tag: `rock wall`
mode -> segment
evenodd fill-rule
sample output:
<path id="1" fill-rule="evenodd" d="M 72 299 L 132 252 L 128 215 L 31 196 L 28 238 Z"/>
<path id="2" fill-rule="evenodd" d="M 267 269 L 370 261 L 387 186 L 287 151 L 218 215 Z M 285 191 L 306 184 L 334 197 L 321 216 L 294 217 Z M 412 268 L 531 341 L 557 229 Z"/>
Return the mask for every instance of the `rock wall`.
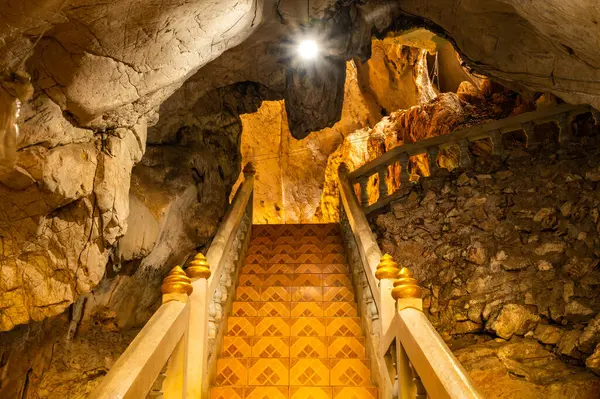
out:
<path id="1" fill-rule="evenodd" d="M 373 40 L 373 56 L 365 63 L 357 59 L 347 63 L 343 105 L 341 119 L 333 127 L 314 132 L 302 140 L 295 139 L 289 129 L 284 101 L 264 102 L 256 113 L 242 115 L 242 155 L 244 162 L 252 161 L 257 169 L 254 219 L 255 223 L 301 223 L 334 220 L 332 215 L 324 214 L 320 208 L 320 198 L 326 181 L 325 170 L 328 158 L 339 146 L 344 138 L 358 129 L 372 126 L 389 110 L 427 102 L 437 95 L 429 80 L 426 61 L 427 51 L 419 48 L 402 46 L 395 37 L 382 40 Z"/>
<path id="2" fill-rule="evenodd" d="M 512 114 L 517 114 L 536 107 L 535 103 L 529 103 L 516 93 L 492 83 L 488 80 L 482 80 L 480 89 L 466 81 L 459 86 L 458 93 L 442 93 L 432 100 L 410 108 L 396 111 L 385 117 L 371 128 L 358 130 L 348 135 L 338 149 L 330 155 L 325 172 L 325 181 L 317 214 L 325 220 L 333 222 L 339 220 L 339 203 L 338 168 L 343 161 L 351 171 L 378 157 L 396 146 L 435 136 L 448 134 L 454 131 L 491 120 L 504 118 Z M 421 171 L 427 173 L 426 157 L 417 156 L 410 159 L 410 173 Z M 367 187 L 371 204 L 378 198 L 378 176 L 372 176 L 369 181 Z M 393 191 L 400 186 L 400 169 L 397 165 L 388 178 L 388 187 Z M 442 151 L 442 157 L 440 161 L 443 165 L 452 167 L 456 165 L 456 153 Z"/>
<path id="3" fill-rule="evenodd" d="M 474 167 L 468 170 L 441 171 L 432 177 L 421 178 L 418 183 L 404 188 L 402 198 L 392 204 L 390 210 L 371 218 L 372 226 L 382 250 L 391 254 L 403 266 L 409 267 L 425 288 L 425 312 L 441 334 L 457 351 L 458 356 L 486 395 L 496 397 L 519 392 L 518 397 L 596 397 L 600 389 L 600 380 L 588 371 L 598 372 L 600 292 L 600 259 L 597 248 L 600 243 L 599 193 L 600 171 L 600 130 L 587 115 L 573 126 L 579 134 L 574 141 L 558 147 L 556 129 L 552 124 L 536 127 L 535 136 L 526 138 L 518 134 L 504 137 L 506 157 L 492 156 L 488 149 L 472 155 Z M 508 375 L 523 377 L 516 380 Z"/>

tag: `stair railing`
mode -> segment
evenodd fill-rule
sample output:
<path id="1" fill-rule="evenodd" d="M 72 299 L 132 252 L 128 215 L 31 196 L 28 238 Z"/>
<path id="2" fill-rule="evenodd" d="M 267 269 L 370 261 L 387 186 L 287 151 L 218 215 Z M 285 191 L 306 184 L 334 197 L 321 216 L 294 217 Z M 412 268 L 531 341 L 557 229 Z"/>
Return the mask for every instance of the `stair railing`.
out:
<path id="1" fill-rule="evenodd" d="M 408 163 L 411 156 L 429 154 L 431 176 L 435 175 L 439 167 L 437 161 L 439 150 L 458 145 L 460 152 L 460 167 L 468 167 L 471 163 L 467 148 L 470 142 L 485 139 L 491 139 L 494 155 L 502 155 L 502 134 L 521 129 L 528 135 L 532 134 L 535 125 L 551 122 L 559 127 L 559 143 L 569 139 L 571 122 L 578 115 L 591 112 L 597 125 L 600 121 L 600 112 L 588 106 L 562 105 L 553 108 L 526 113 L 500 120 L 394 148 L 350 173 L 345 164 L 340 164 L 339 175 L 341 222 L 351 267 L 361 269 L 358 273 L 354 270 L 354 275 L 364 279 L 364 287 L 358 284 L 360 290 L 367 291 L 365 307 L 369 307 L 369 298 L 373 298 L 374 308 L 367 313 L 372 317 L 366 324 L 372 326 L 375 361 L 380 380 L 379 389 L 381 399 L 396 397 L 403 399 L 448 398 L 464 399 L 480 398 L 467 373 L 429 321 L 423 312 L 422 289 L 406 268 L 400 268 L 391 256 L 382 254 L 367 219 L 367 214 L 385 206 L 399 196 L 400 190 L 390 194 L 387 183 L 390 167 L 399 160 L 401 168 L 401 184 L 409 183 Z M 376 174 L 379 178 L 378 187 L 379 198 L 374 203 L 370 203 L 367 185 L 371 177 Z M 360 186 L 360 202 L 354 187 L 357 182 Z"/>
<path id="2" fill-rule="evenodd" d="M 351 185 L 359 184 L 360 188 L 360 201 L 366 215 L 387 205 L 401 194 L 401 189 L 389 194 L 390 189 L 387 184 L 390 167 L 397 163 L 401 164 L 400 184 L 408 184 L 410 180 L 409 169 L 409 157 L 428 153 L 431 175 L 435 174 L 439 167 L 437 161 L 440 150 L 452 147 L 458 147 L 460 154 L 460 167 L 469 167 L 471 163 L 468 147 L 471 142 L 486 139 L 491 139 L 494 155 L 501 155 L 503 151 L 502 144 L 502 135 L 514 131 L 523 130 L 527 136 L 531 135 L 535 126 L 549 122 L 557 125 L 559 129 L 559 143 L 567 140 L 570 135 L 570 125 L 573 119 L 578 115 L 591 112 L 597 125 L 600 121 L 600 112 L 590 106 L 572 105 L 561 105 L 556 107 L 529 112 L 464 129 L 453 132 L 447 135 L 433 137 L 416 142 L 395 147 L 373 160 L 352 171 L 348 176 Z M 372 175 L 378 175 L 378 199 L 371 204 L 367 187 Z"/>
<path id="3" fill-rule="evenodd" d="M 360 206 L 348 178 L 347 170 L 343 164 L 340 170 L 340 193 L 345 221 L 354 239 L 360 258 L 377 310 L 374 320 L 380 335 L 376 340 L 375 356 L 380 378 L 379 385 L 379 398 L 384 399 L 395 397 L 403 399 L 446 398 L 465 399 L 480 398 L 465 371 L 441 338 L 422 311 L 421 289 L 405 268 L 401 270 L 389 255 L 382 255 L 363 210 Z M 394 356 L 389 363 L 385 361 L 391 351 Z"/>
<path id="4" fill-rule="evenodd" d="M 227 303 L 227 295 L 231 292 L 236 270 L 243 260 L 243 254 L 247 248 L 252 220 L 253 187 L 255 170 L 250 163 L 244 169 L 244 179 L 205 256 L 199 253 L 193 259 L 185 270 L 178 266 L 172 269 L 161 285 L 162 304 L 115 363 L 89 397 L 95 399 L 137 399 L 150 397 L 199 399 L 207 395 L 210 376 L 214 363 L 216 339 L 224 314 L 222 306 Z"/>

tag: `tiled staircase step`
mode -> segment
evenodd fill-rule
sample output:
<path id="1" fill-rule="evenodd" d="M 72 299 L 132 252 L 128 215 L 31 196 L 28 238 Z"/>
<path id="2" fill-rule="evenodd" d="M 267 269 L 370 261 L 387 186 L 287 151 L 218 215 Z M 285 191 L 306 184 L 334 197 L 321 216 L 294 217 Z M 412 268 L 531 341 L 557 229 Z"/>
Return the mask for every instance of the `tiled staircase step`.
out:
<path id="1" fill-rule="evenodd" d="M 286 358 L 252 358 L 248 360 L 248 385 L 271 386 L 290 386 L 290 359 Z"/>
<path id="2" fill-rule="evenodd" d="M 358 359 L 332 359 L 330 362 L 330 384 L 333 386 L 370 386 L 370 366 L 369 361 Z"/>
<path id="3" fill-rule="evenodd" d="M 241 271 L 217 363 L 216 377 L 211 392 L 212 399 L 275 399 L 279 398 L 310 399 L 377 399 L 377 389 L 371 385 L 370 362 L 366 358 L 365 344 L 351 280 L 338 225 L 269 225 L 253 227 L 253 236 L 246 259 Z"/>
<path id="4" fill-rule="evenodd" d="M 377 388 L 373 387 L 333 387 L 333 395 L 332 399 L 377 399 L 378 395 Z"/>
<path id="5" fill-rule="evenodd" d="M 283 302 L 354 302 L 355 300 L 352 288 L 348 287 L 322 287 L 306 286 L 294 287 L 272 286 L 265 287 L 255 286 L 243 286 L 236 288 L 235 297 L 235 301 L 252 302 L 266 302 L 270 301 Z"/>
<path id="6" fill-rule="evenodd" d="M 354 337 L 328 337 L 328 349 L 327 358 L 350 359 L 366 359 L 365 338 L 356 336 Z"/>
<path id="7" fill-rule="evenodd" d="M 339 253 L 344 253 L 344 247 L 340 244 L 308 244 L 304 243 L 290 244 L 280 244 L 276 245 L 270 244 L 261 244 L 251 243 L 246 254 L 261 254 L 265 255 L 286 254 L 316 254 Z"/>
<path id="8" fill-rule="evenodd" d="M 300 238 L 300 239 L 296 236 L 270 236 L 252 237 L 250 244 L 253 245 L 275 245 L 296 244 L 300 241 L 305 244 L 342 244 L 342 240 L 340 236 L 334 235 L 330 235 L 328 236 L 305 236 Z"/>
<path id="9" fill-rule="evenodd" d="M 323 224 L 319 225 L 303 224 L 296 225 L 288 224 L 282 225 L 254 225 L 252 229 L 252 237 L 275 236 L 295 236 L 299 237 L 316 236 L 340 236 L 340 229 L 338 224 Z"/>
<path id="10" fill-rule="evenodd" d="M 318 264 L 329 263 L 346 263 L 345 253 L 278 253 L 276 254 L 250 254 L 246 256 L 245 264 L 259 264 L 263 265 L 274 264 L 289 264 L 312 263 Z"/>
<path id="11" fill-rule="evenodd" d="M 246 394 L 245 399 L 289 399 L 289 386 L 266 387 L 268 386 L 254 386 L 246 388 Z"/>
<path id="12" fill-rule="evenodd" d="M 255 337 L 250 340 L 252 345 L 251 352 L 252 357 L 271 358 L 282 357 L 289 358 L 290 354 L 290 338 L 286 337 Z"/>
<path id="13" fill-rule="evenodd" d="M 236 387 L 230 386 L 225 386 L 221 387 L 212 387 L 211 392 L 210 399 L 245 399 L 245 387 L 243 386 Z"/>
<path id="14" fill-rule="evenodd" d="M 250 337 L 226 336 L 224 338 L 220 358 L 265 358 L 284 357 L 334 359 L 366 359 L 364 337 L 312 336 L 302 336 L 284 337 L 276 336 Z"/>
<path id="15" fill-rule="evenodd" d="M 301 263 L 299 264 L 243 264 L 241 271 L 242 274 L 254 274 L 258 275 L 283 273 L 284 274 L 349 274 L 348 266 L 344 263 Z"/>
<path id="16" fill-rule="evenodd" d="M 292 386 L 288 387 L 278 386 L 256 386 L 246 387 L 242 386 L 238 387 L 229 386 L 215 387 L 211 389 L 211 399 L 377 399 L 377 388 L 373 387 L 336 387 L 326 386 L 322 387 L 308 386 Z"/>
<path id="17" fill-rule="evenodd" d="M 362 333 L 360 318 L 356 317 L 245 317 L 229 316 L 227 323 L 227 329 L 226 336 L 231 337 L 247 337 L 258 336 L 269 337 L 273 336 L 282 337 L 300 337 L 304 336 L 311 337 L 360 337 Z"/>
<path id="18" fill-rule="evenodd" d="M 256 301 L 252 302 L 246 301 L 234 301 L 232 307 L 231 316 L 236 317 L 357 317 L 358 313 L 356 303 L 352 302 L 323 302 L 319 301 L 289 302 L 274 302 L 270 301 L 264 302 Z"/>

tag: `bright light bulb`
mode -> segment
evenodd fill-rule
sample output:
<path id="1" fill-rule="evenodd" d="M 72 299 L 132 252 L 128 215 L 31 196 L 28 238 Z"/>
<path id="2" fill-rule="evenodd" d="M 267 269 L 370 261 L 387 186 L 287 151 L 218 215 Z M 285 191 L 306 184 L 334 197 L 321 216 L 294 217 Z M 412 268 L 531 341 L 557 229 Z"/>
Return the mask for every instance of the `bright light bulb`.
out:
<path id="1" fill-rule="evenodd" d="M 319 52 L 318 44 L 313 40 L 306 39 L 300 42 L 298 48 L 298 52 L 300 56 L 304 59 L 308 60 L 316 58 Z"/>

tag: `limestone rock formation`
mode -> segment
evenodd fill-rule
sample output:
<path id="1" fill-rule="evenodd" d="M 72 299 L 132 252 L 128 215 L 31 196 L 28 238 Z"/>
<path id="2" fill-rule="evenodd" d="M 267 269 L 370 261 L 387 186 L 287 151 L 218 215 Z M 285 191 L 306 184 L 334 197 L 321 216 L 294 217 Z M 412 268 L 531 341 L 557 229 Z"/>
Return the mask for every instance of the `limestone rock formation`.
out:
<path id="1" fill-rule="evenodd" d="M 500 340 L 473 345 L 456 351 L 456 356 L 467 371 L 478 389 L 487 398 L 503 398 L 508 397 L 531 398 L 550 398 L 554 399 L 571 398 L 595 398 L 600 389 L 600 380 L 596 378 L 590 373 L 581 368 L 566 365 L 550 352 L 533 340 L 527 339 L 514 339 L 507 342 Z"/>
<path id="2" fill-rule="evenodd" d="M 506 156 L 502 158 L 484 152 L 479 156 L 472 155 L 475 167 L 467 170 L 441 171 L 439 175 L 424 178 L 411 187 L 404 187 L 402 198 L 393 203 L 388 211 L 372 218 L 372 225 L 383 251 L 391 253 L 399 263 L 410 268 L 426 288 L 425 303 L 431 320 L 446 339 L 467 340 L 468 335 L 486 333 L 512 342 L 519 336 L 532 337 L 567 362 L 583 366 L 587 358 L 592 368 L 596 361 L 593 353 L 600 339 L 597 326 L 600 301 L 597 289 L 600 273 L 594 250 L 599 240 L 597 206 L 600 202 L 595 181 L 592 176 L 600 161 L 596 153 L 599 132 L 587 115 L 575 122 L 580 135 L 571 142 L 558 146 L 553 125 L 540 125 L 529 139 L 527 148 L 509 136 L 505 136 Z M 548 394 L 569 396 L 568 390 L 554 386 Z M 493 379 L 481 369 L 481 381 Z"/>

